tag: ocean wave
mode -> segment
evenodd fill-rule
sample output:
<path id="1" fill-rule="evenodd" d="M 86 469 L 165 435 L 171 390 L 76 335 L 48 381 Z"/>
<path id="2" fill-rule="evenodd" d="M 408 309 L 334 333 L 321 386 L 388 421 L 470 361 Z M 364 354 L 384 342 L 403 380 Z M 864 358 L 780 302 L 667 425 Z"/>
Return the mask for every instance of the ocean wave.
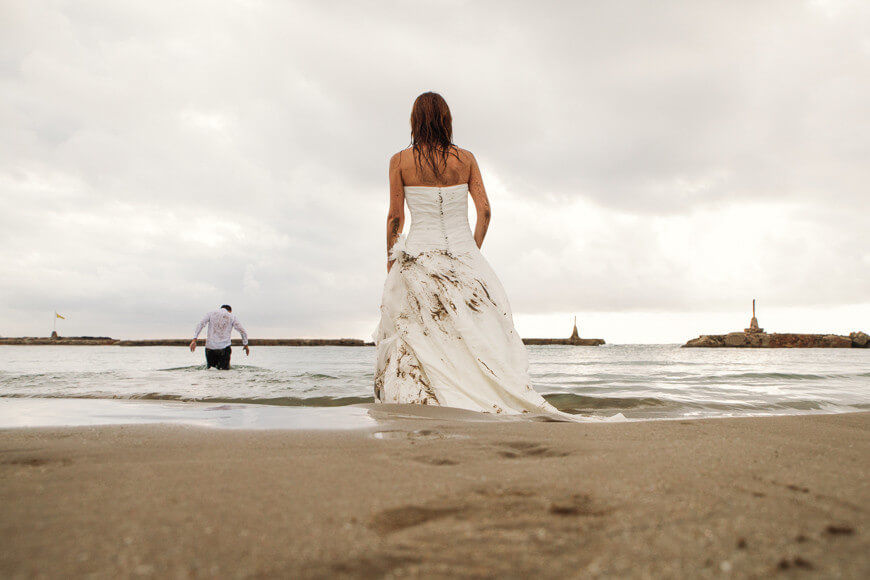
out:
<path id="1" fill-rule="evenodd" d="M 704 383 L 713 383 L 732 382 L 750 379 L 754 379 L 780 381 L 824 381 L 832 379 L 854 379 L 862 376 L 862 374 L 831 373 L 827 374 L 807 373 L 769 372 L 741 372 L 737 373 L 723 373 L 707 375 L 692 376 L 674 380 Z"/>
<path id="2" fill-rule="evenodd" d="M 598 397 L 568 393 L 551 393 L 543 395 L 546 400 L 560 410 L 568 412 L 573 410 L 608 409 L 635 409 L 643 407 L 658 407 L 677 406 L 682 404 L 675 401 L 651 397 Z"/>
<path id="3" fill-rule="evenodd" d="M 630 360 L 608 361 L 598 359 L 592 360 L 574 360 L 560 361 L 541 358 L 538 362 L 543 365 L 556 367 L 569 366 L 567 367 L 582 366 L 607 367 L 612 366 L 623 367 L 621 366 L 646 368 L 649 367 L 673 367 L 696 366 L 709 366 L 710 362 L 695 362 L 679 360 L 679 361 Z"/>
<path id="4" fill-rule="evenodd" d="M 250 398 L 242 397 L 189 397 L 175 394 L 153 393 L 108 396 L 97 393 L 91 394 L 78 394 L 60 393 L 58 394 L 42 394 L 36 395 L 14 394 L 2 395 L 0 398 L 38 398 L 93 399 L 130 400 L 147 400 L 204 403 L 253 404 L 280 406 L 334 407 L 368 403 L 374 402 L 370 395 L 365 397 L 356 396 L 334 397 L 323 396 L 307 397 L 274 397 L 266 398 L 254 397 Z"/>
<path id="5" fill-rule="evenodd" d="M 543 396 L 547 400 L 561 411 L 579 413 L 585 413 L 606 410 L 610 411 L 617 410 L 629 413 L 634 412 L 641 415 L 650 413 L 658 415 L 665 413 L 696 411 L 718 414 L 728 413 L 785 412 L 831 410 L 861 410 L 870 409 L 870 404 L 857 403 L 851 404 L 834 404 L 829 401 L 820 399 L 800 399 L 769 401 L 686 400 L 681 398 L 639 397 L 600 397 L 570 393 L 551 393 Z"/>
<path id="6" fill-rule="evenodd" d="M 853 379 L 870 376 L 870 373 L 859 373 L 853 374 L 841 373 L 819 374 L 808 373 L 762 372 L 752 372 L 703 374 L 680 371 L 672 371 L 648 372 L 644 374 L 610 373 L 606 372 L 582 374 L 566 372 L 531 373 L 536 380 L 568 385 L 583 385 L 607 383 L 625 383 L 648 382 L 652 380 L 660 380 L 676 382 L 707 383 L 732 382 L 747 379 L 778 380 L 787 381 L 823 381 L 833 379 Z"/>
<path id="7" fill-rule="evenodd" d="M 340 378 L 340 377 L 328 374 L 318 373 L 303 372 L 303 373 L 292 375 L 293 378 L 300 379 L 316 379 L 321 380 L 325 379 L 330 380 L 336 380 Z"/>
<path id="8" fill-rule="evenodd" d="M 185 366 L 158 369 L 158 372 L 191 372 L 206 371 L 208 370 L 205 364 Z M 234 371 L 243 372 L 273 372 L 269 369 L 250 365 L 233 364 L 231 367 L 230 372 Z"/>
<path id="9" fill-rule="evenodd" d="M 244 397 L 187 397 L 157 393 L 149 393 L 144 395 L 131 396 L 130 399 L 163 400 L 190 402 L 213 403 L 257 404 L 282 406 L 338 407 L 372 402 L 372 397 L 347 396 L 341 397 L 320 396 L 306 397 L 294 397 L 290 396 L 276 397 L 254 397 L 250 398 Z"/>

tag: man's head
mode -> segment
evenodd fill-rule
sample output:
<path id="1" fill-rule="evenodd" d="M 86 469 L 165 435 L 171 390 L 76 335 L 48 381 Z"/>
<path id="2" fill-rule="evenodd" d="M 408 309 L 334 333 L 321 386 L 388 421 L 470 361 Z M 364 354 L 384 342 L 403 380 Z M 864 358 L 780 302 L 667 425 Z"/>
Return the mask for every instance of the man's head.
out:
<path id="1" fill-rule="evenodd" d="M 228 312 L 232 312 L 232 309 L 230 305 L 225 304 L 221 306 L 221 308 L 227 310 Z"/>

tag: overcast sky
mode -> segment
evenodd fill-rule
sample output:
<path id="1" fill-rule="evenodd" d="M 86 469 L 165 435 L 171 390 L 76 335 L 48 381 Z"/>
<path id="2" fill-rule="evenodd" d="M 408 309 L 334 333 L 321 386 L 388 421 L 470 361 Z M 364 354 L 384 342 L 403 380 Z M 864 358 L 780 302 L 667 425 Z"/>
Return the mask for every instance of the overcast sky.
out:
<path id="1" fill-rule="evenodd" d="M 567 336 L 573 314 L 580 317 L 581 334 L 618 342 L 680 342 L 700 334 L 747 327 L 752 297 L 759 298 L 759 322 L 770 331 L 870 331 L 870 3 L 856 1 L 494 2 L 69 1 L 3 0 L 0 14 L 0 335 L 47 335 L 55 308 L 68 317 L 59 328 L 63 334 L 125 337 L 187 337 L 204 311 L 228 301 L 255 337 L 369 336 L 376 323 L 384 273 L 388 156 L 409 143 L 408 117 L 413 99 L 426 89 L 441 92 L 453 109 L 455 141 L 478 157 L 493 207 L 493 221 L 483 249 L 510 295 L 518 328 L 524 336 Z"/>

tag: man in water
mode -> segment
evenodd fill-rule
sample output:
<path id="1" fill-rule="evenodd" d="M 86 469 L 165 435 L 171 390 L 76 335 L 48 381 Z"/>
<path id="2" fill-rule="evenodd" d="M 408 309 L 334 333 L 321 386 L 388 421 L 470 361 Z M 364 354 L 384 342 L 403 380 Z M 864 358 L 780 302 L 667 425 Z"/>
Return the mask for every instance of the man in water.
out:
<path id="1" fill-rule="evenodd" d="M 242 337 L 243 348 L 247 356 L 249 352 L 247 332 L 235 315 L 233 315 L 231 306 L 225 304 L 218 309 L 207 313 L 197 326 L 194 337 L 190 344 L 191 353 L 195 351 L 197 339 L 203 328 L 208 324 L 208 332 L 205 349 L 207 368 L 215 367 L 220 370 L 226 370 L 230 369 L 231 347 L 231 335 L 234 327 Z"/>

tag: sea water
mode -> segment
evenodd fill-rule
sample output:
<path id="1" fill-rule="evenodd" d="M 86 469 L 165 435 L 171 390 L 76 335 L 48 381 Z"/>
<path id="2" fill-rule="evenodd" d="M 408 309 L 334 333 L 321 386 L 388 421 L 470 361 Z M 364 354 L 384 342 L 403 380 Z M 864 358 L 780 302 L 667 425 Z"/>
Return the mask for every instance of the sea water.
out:
<path id="1" fill-rule="evenodd" d="M 373 347 L 254 347 L 249 358 L 235 347 L 231 371 L 206 370 L 201 348 L 194 353 L 183 347 L 53 346 L 0 346 L 0 427 L 137 422 L 172 422 L 176 417 L 193 424 L 238 427 L 276 427 L 289 420 L 294 426 L 342 423 L 360 424 L 359 410 L 349 405 L 372 402 L 374 351 Z M 870 349 L 685 349 L 675 345 L 610 345 L 598 347 L 528 346 L 532 385 L 559 409 L 591 419 L 621 415 L 628 419 L 660 419 L 865 411 L 870 409 Z M 105 402 L 86 405 L 87 400 L 115 400 L 115 407 Z"/>

